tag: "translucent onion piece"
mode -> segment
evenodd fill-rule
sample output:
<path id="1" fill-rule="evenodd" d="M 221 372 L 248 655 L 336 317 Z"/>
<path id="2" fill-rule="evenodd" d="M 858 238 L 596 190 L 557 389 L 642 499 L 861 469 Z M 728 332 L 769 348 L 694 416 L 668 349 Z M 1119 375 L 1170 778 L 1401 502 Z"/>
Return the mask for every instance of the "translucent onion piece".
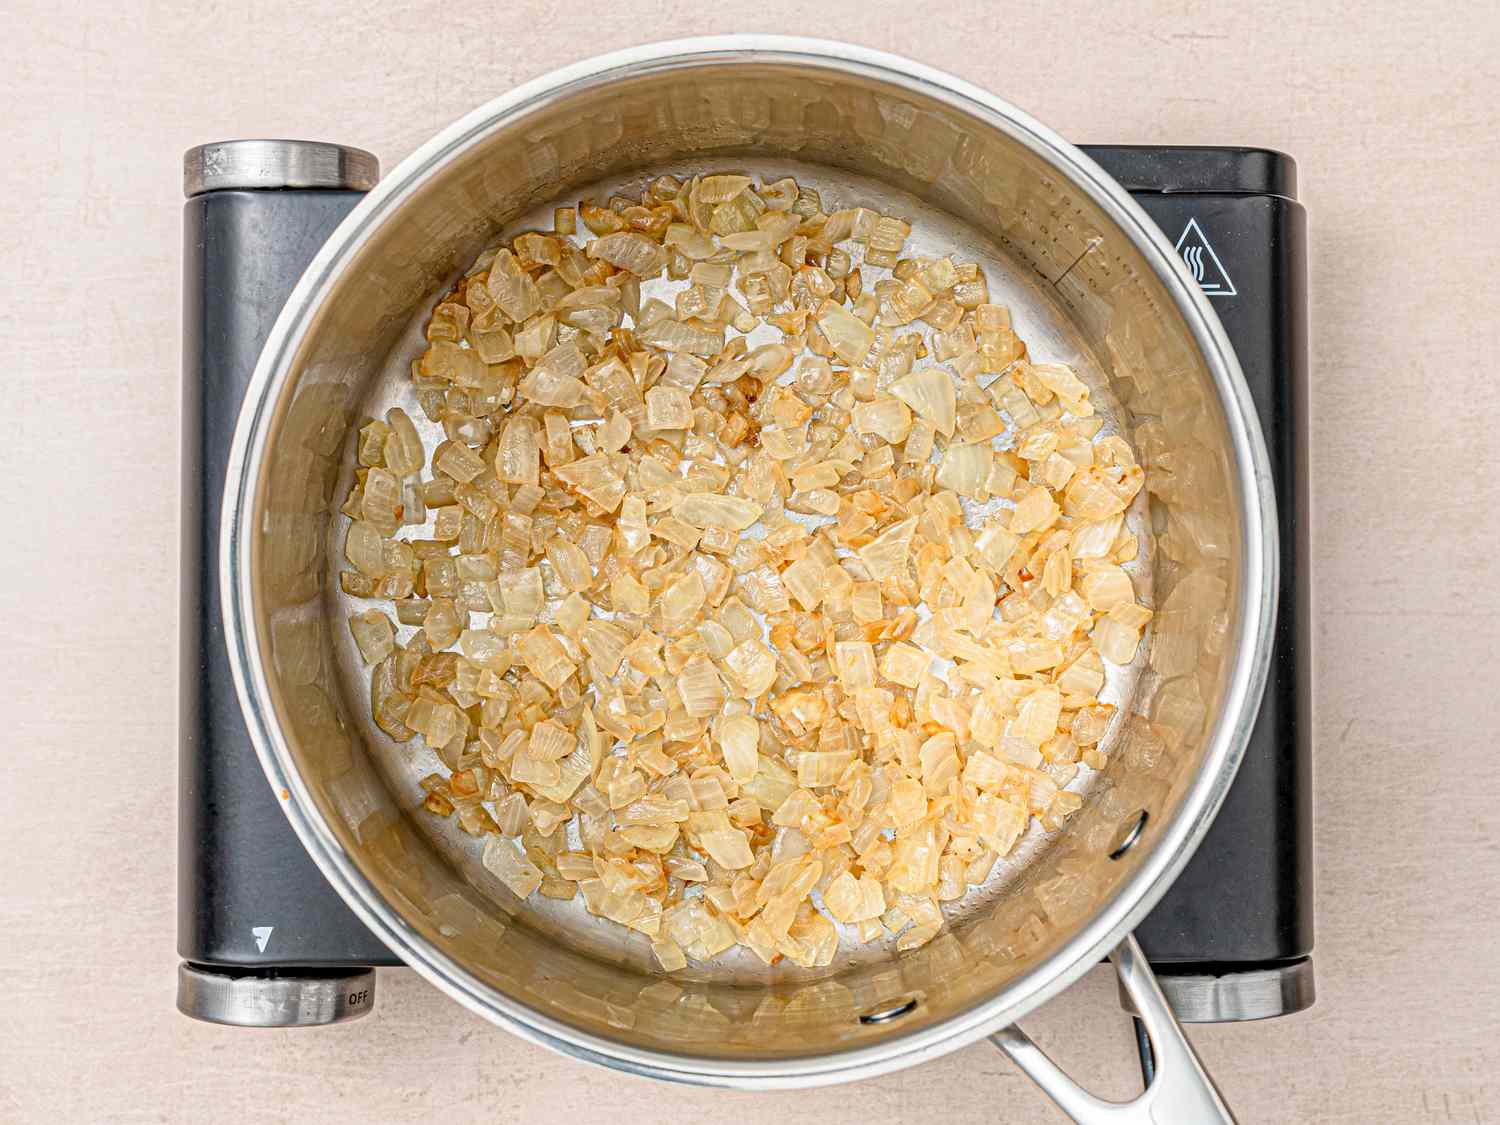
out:
<path id="1" fill-rule="evenodd" d="M 835 784 L 844 771 L 854 759 L 854 751 L 834 751 L 802 753 L 798 761 L 798 784 L 810 789 L 827 787 Z"/>
<path id="2" fill-rule="evenodd" d="M 433 598 L 423 622 L 423 630 L 428 642 L 434 650 L 442 650 L 457 642 L 467 623 L 467 611 L 460 609 L 452 598 Z"/>
<path id="3" fill-rule="evenodd" d="M 1108 618 L 1133 629 L 1142 629 L 1153 618 L 1153 611 L 1141 605 L 1132 603 L 1124 603 L 1117 605 L 1108 612 Z"/>
<path id="4" fill-rule="evenodd" d="M 496 806 L 495 819 L 501 835 L 509 837 L 519 836 L 530 818 L 528 803 L 521 793 L 513 793 Z"/>
<path id="5" fill-rule="evenodd" d="M 387 573 L 385 565 L 385 542 L 377 529 L 367 522 L 355 520 L 350 524 L 345 541 L 345 557 L 360 573 L 372 578 L 382 578 Z"/>
<path id="6" fill-rule="evenodd" d="M 1017 503 L 1011 514 L 1009 531 L 1014 535 L 1022 535 L 1049 527 L 1056 521 L 1060 509 L 1051 494 L 1044 486 L 1037 486 L 1028 491 Z"/>
<path id="7" fill-rule="evenodd" d="M 359 614 L 351 615 L 349 619 L 350 628 L 365 664 L 377 664 L 391 654 L 395 649 L 394 628 L 389 618 L 379 610 L 372 609 Z"/>
<path id="8" fill-rule="evenodd" d="M 980 498 L 991 468 L 992 452 L 988 445 L 955 445 L 949 445 L 939 466 L 936 479 L 938 484 L 962 495 L 972 498 Z"/>
<path id="9" fill-rule="evenodd" d="M 922 784 L 913 778 L 906 777 L 899 780 L 893 785 L 888 802 L 889 813 L 898 831 L 912 827 L 927 815 L 928 803 Z"/>
<path id="10" fill-rule="evenodd" d="M 656 277 L 665 265 L 665 254 L 657 243 L 643 234 L 628 231 L 607 235 L 592 242 L 586 247 L 589 258 L 601 259 L 620 269 L 625 270 L 642 278 Z"/>
<path id="11" fill-rule="evenodd" d="M 1132 603 L 1134 599 L 1134 590 L 1129 576 L 1117 565 L 1106 564 L 1085 573 L 1081 582 L 1081 592 L 1093 611 L 1107 613 L 1118 606 Z"/>
<path id="12" fill-rule="evenodd" d="M 1070 413 L 1080 416 L 1093 415 L 1093 408 L 1088 401 L 1088 388 L 1076 375 L 1070 367 L 1060 364 L 1033 364 L 1030 368 L 1031 375 L 1037 379 L 1061 400 Z"/>
<path id="13" fill-rule="evenodd" d="M 491 263 L 486 288 L 502 311 L 513 321 L 519 323 L 528 319 L 539 307 L 541 299 L 534 282 L 509 250 L 500 250 Z"/>
<path id="14" fill-rule="evenodd" d="M 1020 542 L 1020 537 L 1012 531 L 998 526 L 995 522 L 990 521 L 975 539 L 975 546 L 983 559 L 996 573 L 1004 573 L 1011 558 Z"/>
<path id="15" fill-rule="evenodd" d="M 600 454 L 583 458 L 568 465 L 555 467 L 553 471 L 563 481 L 591 500 L 606 512 L 614 511 L 619 505 L 625 494 L 625 481 L 615 473 L 608 458 Z"/>
<path id="16" fill-rule="evenodd" d="M 1061 692 L 1053 685 L 1048 685 L 1033 692 L 1022 701 L 1017 717 L 1010 725 L 1008 733 L 1011 737 L 1022 739 L 1036 746 L 1054 737 L 1061 709 Z"/>
<path id="17" fill-rule="evenodd" d="M 893 577 L 905 568 L 910 552 L 910 544 L 917 525 L 917 517 L 912 517 L 893 525 L 857 552 L 873 578 L 879 581 Z"/>
<path id="18" fill-rule="evenodd" d="M 638 336 L 642 342 L 670 353 L 684 352 L 703 357 L 713 357 L 723 349 L 723 327 L 710 326 L 701 321 L 683 321 L 664 319 L 639 329 Z"/>
<path id="19" fill-rule="evenodd" d="M 838 677 L 845 690 L 852 693 L 858 689 L 875 686 L 876 661 L 872 644 L 865 641 L 837 642 L 835 649 L 835 663 Z"/>
<path id="20" fill-rule="evenodd" d="M 536 484 L 539 479 L 539 449 L 534 421 L 528 417 L 515 416 L 506 420 L 501 433 L 495 459 L 496 476 L 503 481 L 518 484 Z"/>
<path id="21" fill-rule="evenodd" d="M 525 899 L 540 887 L 542 880 L 542 872 L 527 859 L 516 843 L 501 836 L 494 836 L 489 838 L 484 849 L 482 860 L 484 866 L 500 880 L 518 898 Z"/>
<path id="22" fill-rule="evenodd" d="M 726 716 L 721 722 L 718 736 L 726 767 L 734 781 L 744 783 L 754 778 L 758 768 L 759 757 L 758 750 L 760 735 L 759 725 L 754 717 L 747 715 Z"/>
<path id="23" fill-rule="evenodd" d="M 895 254 L 900 251 L 911 230 L 910 224 L 893 216 L 880 216 L 876 220 L 868 238 L 869 249 L 874 252 Z"/>
<path id="24" fill-rule="evenodd" d="M 374 526 L 384 535 L 394 535 L 403 522 L 404 496 L 404 485 L 393 472 L 375 466 L 366 473 L 362 499 L 362 517 Z"/>
<path id="25" fill-rule="evenodd" d="M 516 645 L 518 654 L 532 674 L 555 692 L 574 671 L 576 666 L 568 659 L 566 651 L 547 627 L 539 625 L 517 639 Z"/>
<path id="26" fill-rule="evenodd" d="M 728 174 L 709 175 L 699 181 L 693 190 L 693 197 L 705 203 L 716 204 L 726 202 L 737 197 L 749 187 L 752 181 L 747 176 Z"/>
<path id="27" fill-rule="evenodd" d="M 797 600 L 804 610 L 811 611 L 816 609 L 824 594 L 824 566 L 810 556 L 802 559 L 786 568 L 781 575 L 783 585 L 789 594 Z"/>
<path id="28" fill-rule="evenodd" d="M 425 460 L 422 441 L 409 415 L 401 408 L 393 408 L 387 412 L 386 420 L 390 428 L 384 451 L 385 466 L 399 477 L 405 477 L 419 472 Z"/>
<path id="29" fill-rule="evenodd" d="M 674 516 L 697 528 L 717 528 L 729 531 L 741 531 L 749 527 L 759 519 L 762 511 L 761 506 L 743 498 L 707 493 L 689 493 L 681 497 L 672 508 Z"/>
<path id="30" fill-rule="evenodd" d="M 1133 660 L 1140 641 L 1140 631 L 1109 617 L 1103 617 L 1095 627 L 1092 636 L 1093 643 L 1104 659 L 1118 665 L 1127 665 Z"/>
<path id="31" fill-rule="evenodd" d="M 562 343 L 554 347 L 539 359 L 534 367 L 520 385 L 520 393 L 529 399 L 542 405 L 565 408 L 576 406 L 583 399 L 584 387 L 581 378 L 587 365 L 581 350 L 571 343 Z"/>
<path id="32" fill-rule="evenodd" d="M 755 861 L 748 839 L 743 831 L 732 828 L 702 833 L 698 838 L 703 851 L 716 863 L 725 868 L 732 870 L 747 868 Z"/>
<path id="33" fill-rule="evenodd" d="M 511 656 L 509 646 L 504 638 L 488 630 L 474 630 L 464 629 L 460 635 L 459 642 L 466 659 L 478 666 L 502 673 L 509 669 L 511 662 Z"/>
<path id="34" fill-rule="evenodd" d="M 886 912 L 886 902 L 882 886 L 878 880 L 868 875 L 857 878 L 846 871 L 833 880 L 823 894 L 824 904 L 837 922 L 851 924 L 876 919 Z"/>
<path id="35" fill-rule="evenodd" d="M 882 656 L 880 664 L 880 674 L 887 680 L 908 688 L 916 688 L 930 665 L 931 659 L 929 655 L 910 645 L 898 642 L 890 645 Z"/>
<path id="36" fill-rule="evenodd" d="M 776 679 L 776 660 L 761 642 L 752 640 L 739 645 L 725 657 L 725 665 L 733 677 L 741 698 L 751 699 L 761 696 Z"/>
<path id="37" fill-rule="evenodd" d="M 546 761 L 553 761 L 568 756 L 576 747 L 576 737 L 560 724 L 552 720 L 545 720 L 536 724 L 532 729 L 527 751 L 534 757 Z"/>
<path id="38" fill-rule="evenodd" d="M 359 429 L 356 458 L 358 464 L 369 467 L 384 465 L 384 447 L 391 430 L 390 426 L 378 420 L 373 420 Z"/>
<path id="39" fill-rule="evenodd" d="M 699 655 L 689 660 L 678 676 L 677 687 L 683 701 L 683 706 L 689 715 L 697 717 L 707 717 L 718 713 L 724 698 L 724 687 L 717 670 L 711 660 L 707 656 Z"/>
<path id="40" fill-rule="evenodd" d="M 895 838 L 893 850 L 893 857 L 886 881 L 895 890 L 911 894 L 921 893 L 938 880 L 940 855 L 937 847 L 935 826 L 931 820 L 923 820 L 919 824 Z"/>
<path id="41" fill-rule="evenodd" d="M 696 569 L 674 580 L 664 591 L 660 602 L 663 628 L 671 632 L 682 632 L 704 606 L 707 594 L 702 578 Z"/>
<path id="42" fill-rule="evenodd" d="M 697 261 L 711 257 L 717 252 L 717 245 L 714 239 L 687 224 L 673 223 L 668 226 L 664 240 L 666 245 L 673 248 L 689 259 Z"/>
<path id="43" fill-rule="evenodd" d="M 457 442 L 447 442 L 435 459 L 434 468 L 457 481 L 468 483 L 485 470 L 484 462 L 471 449 Z"/>
<path id="44" fill-rule="evenodd" d="M 692 407 L 688 392 L 678 387 L 658 385 L 645 392 L 647 427 L 653 430 L 666 430 L 685 429 L 692 425 Z"/>
<path id="45" fill-rule="evenodd" d="M 926 368 L 908 374 L 892 382 L 886 390 L 910 407 L 913 411 L 946 437 L 953 436 L 956 422 L 956 394 L 951 376 L 939 368 Z"/>
<path id="46" fill-rule="evenodd" d="M 860 320 L 841 305 L 831 301 L 825 301 L 818 313 L 817 323 L 835 354 L 852 367 L 863 363 L 874 340 L 874 331 L 869 325 Z"/>
<path id="47" fill-rule="evenodd" d="M 1134 492 L 1128 493 L 1111 480 L 1104 469 L 1091 467 L 1081 471 L 1074 476 L 1064 495 L 1063 510 L 1067 515 L 1087 520 L 1100 520 L 1124 512 Z"/>
<path id="48" fill-rule="evenodd" d="M 1095 697 L 1104 685 L 1104 669 L 1099 655 L 1094 652 L 1086 652 L 1070 665 L 1059 677 L 1057 682 L 1060 690 L 1067 694 Z"/>
<path id="49" fill-rule="evenodd" d="M 688 962 L 680 946 L 671 940 L 653 940 L 651 944 L 652 951 L 660 967 L 667 972 L 673 972 L 685 967 Z"/>
<path id="50" fill-rule="evenodd" d="M 896 444 L 905 441 L 911 429 L 911 410 L 898 398 L 883 396 L 872 402 L 858 404 L 852 412 L 851 419 L 855 432 L 861 434 L 874 433 L 889 443 Z"/>

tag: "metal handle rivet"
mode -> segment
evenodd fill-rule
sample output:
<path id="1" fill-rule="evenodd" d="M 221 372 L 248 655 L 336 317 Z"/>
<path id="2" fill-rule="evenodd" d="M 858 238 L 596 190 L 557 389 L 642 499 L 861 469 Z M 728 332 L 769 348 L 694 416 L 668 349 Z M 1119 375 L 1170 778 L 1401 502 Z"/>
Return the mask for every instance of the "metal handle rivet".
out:
<path id="1" fill-rule="evenodd" d="M 901 1017 L 915 1010 L 918 1004 L 917 998 L 913 997 L 898 1005 L 884 1010 L 859 1015 L 860 1024 L 874 1025 L 890 1021 Z"/>
<path id="2" fill-rule="evenodd" d="M 1141 810 L 1137 817 L 1124 834 L 1120 841 L 1109 854 L 1110 860 L 1117 860 L 1123 857 L 1139 840 L 1149 819 L 1149 810 Z"/>

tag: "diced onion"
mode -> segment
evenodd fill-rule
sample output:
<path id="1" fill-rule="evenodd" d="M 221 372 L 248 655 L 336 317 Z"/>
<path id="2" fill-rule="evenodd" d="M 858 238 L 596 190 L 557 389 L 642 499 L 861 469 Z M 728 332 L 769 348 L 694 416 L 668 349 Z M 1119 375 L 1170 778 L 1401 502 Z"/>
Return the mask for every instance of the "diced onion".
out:
<path id="1" fill-rule="evenodd" d="M 693 526 L 701 528 L 717 528 L 729 531 L 741 531 L 752 525 L 761 515 L 762 508 L 751 501 L 725 495 L 701 493 L 689 493 L 681 498 L 673 507 L 673 515 Z"/>
<path id="2" fill-rule="evenodd" d="M 514 842 L 500 835 L 490 837 L 483 852 L 483 864 L 513 893 L 519 898 L 525 899 L 541 885 L 542 872 L 525 857 Z"/>
<path id="3" fill-rule="evenodd" d="M 645 935 L 664 973 L 743 945 L 766 963 L 816 969 L 832 963 L 843 936 L 915 949 L 942 931 L 942 907 L 985 880 L 1036 819 L 1050 831 L 1083 804 L 1065 785 L 1107 762 L 1114 707 L 1097 702 L 1117 666 L 1134 659 L 1154 615 L 1136 600 L 1130 565 L 1145 543 L 1125 521 L 1153 463 L 1168 473 L 1162 487 L 1189 487 L 1198 470 L 1148 442 L 1139 458 L 1123 435 L 1105 434 L 1080 371 L 1033 358 L 976 263 L 908 253 L 908 221 L 865 208 L 835 209 L 791 178 L 761 184 L 733 169 L 701 176 L 653 178 L 638 196 L 555 209 L 553 231 L 527 231 L 487 251 L 434 308 L 412 370 L 419 421 L 398 408 L 357 428 L 339 587 L 347 598 L 393 600 L 396 619 L 366 601 L 349 609 L 351 637 L 369 671 L 374 726 L 399 744 L 420 738 L 449 770 L 423 779 L 420 808 L 484 839 L 483 864 L 513 895 L 580 900 L 592 914 Z M 1162 612 L 1212 611 L 1227 597 L 1222 583 L 1180 583 Z M 1203 721 L 1203 701 L 1168 691 L 1157 719 L 1168 734 Z"/>
<path id="4" fill-rule="evenodd" d="M 952 377 L 940 368 L 927 368 L 906 375 L 892 382 L 886 389 L 947 438 L 953 435 L 956 422 L 956 396 Z"/>

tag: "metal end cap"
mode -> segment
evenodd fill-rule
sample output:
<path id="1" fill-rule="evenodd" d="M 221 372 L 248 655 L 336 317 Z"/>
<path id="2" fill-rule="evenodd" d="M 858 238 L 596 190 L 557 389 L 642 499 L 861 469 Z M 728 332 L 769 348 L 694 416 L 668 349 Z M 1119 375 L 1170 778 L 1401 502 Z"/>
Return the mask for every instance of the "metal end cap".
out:
<path id="1" fill-rule="evenodd" d="M 184 193 L 188 197 L 219 190 L 319 189 L 369 191 L 379 179 L 379 164 L 375 155 L 361 149 L 324 142 L 281 139 L 241 139 L 198 145 L 184 153 Z"/>
<path id="2" fill-rule="evenodd" d="M 1312 960 L 1306 958 L 1294 962 L 1269 968 L 1225 972 L 1218 974 L 1193 973 L 1188 966 L 1154 965 L 1157 981 L 1177 1019 L 1184 1023 L 1211 1023 L 1240 1022 L 1280 1017 L 1305 1010 L 1314 1004 L 1316 997 Z M 1122 987 L 1119 993 L 1121 1006 L 1131 1015 L 1138 1015 L 1134 1003 Z"/>
<path id="3" fill-rule="evenodd" d="M 181 963 L 178 975 L 177 1009 L 184 1015 L 207 1022 L 240 1027 L 273 1028 L 320 1026 L 349 1021 L 365 1015 L 373 1008 L 376 979 L 374 969 L 355 969 L 342 972 L 313 970 L 243 971 Z"/>

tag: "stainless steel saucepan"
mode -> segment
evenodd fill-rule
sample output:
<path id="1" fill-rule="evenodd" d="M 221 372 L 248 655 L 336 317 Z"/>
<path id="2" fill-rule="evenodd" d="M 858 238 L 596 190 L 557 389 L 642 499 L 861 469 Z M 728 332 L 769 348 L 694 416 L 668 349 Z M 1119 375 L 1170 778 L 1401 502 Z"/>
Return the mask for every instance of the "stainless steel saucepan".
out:
<path id="1" fill-rule="evenodd" d="M 991 94 L 928 68 L 876 52 L 818 41 L 737 36 L 632 49 L 561 70 L 493 101 L 425 144 L 364 198 L 313 261 L 270 334 L 240 419 L 227 480 L 222 551 L 226 638 L 249 730 L 296 831 L 331 884 L 392 951 L 454 998 L 514 1033 L 585 1059 L 656 1078 L 747 1088 L 791 1087 L 848 1080 L 910 1066 L 988 1035 L 1076 1119 L 1163 1121 L 1227 1120 L 1228 1114 L 1183 1038 L 1130 934 L 1190 857 L 1233 779 L 1266 674 L 1277 576 L 1274 507 L 1265 451 L 1242 377 L 1221 326 L 1165 240 L 1123 190 L 1074 147 Z M 352 431 L 410 393 L 406 372 L 434 297 L 489 243 L 576 199 L 704 168 L 794 176 L 840 206 L 866 205 L 909 219 L 916 252 L 942 247 L 981 263 L 1035 356 L 1070 363 L 1088 380 L 1110 427 L 1132 440 L 1147 468 L 1147 489 L 1130 518 L 1146 544 L 1134 580 L 1156 615 L 1139 658 L 1107 686 L 1120 716 L 1107 741 L 1109 766 L 1079 782 L 1086 805 L 1059 833 L 1032 833 L 984 886 L 951 905 L 941 935 L 919 950 L 848 944 L 830 969 L 807 971 L 734 958 L 665 976 L 654 967 L 644 937 L 586 914 L 581 902 L 517 901 L 479 864 L 477 842 L 415 809 L 432 756 L 391 745 L 369 721 L 368 682 L 353 648 L 335 575 L 346 520 L 335 511 L 352 473 Z M 1117 1107 L 1077 1089 L 1014 1024 L 1109 955 L 1155 1042 L 1158 1076 L 1140 1100 Z"/>

